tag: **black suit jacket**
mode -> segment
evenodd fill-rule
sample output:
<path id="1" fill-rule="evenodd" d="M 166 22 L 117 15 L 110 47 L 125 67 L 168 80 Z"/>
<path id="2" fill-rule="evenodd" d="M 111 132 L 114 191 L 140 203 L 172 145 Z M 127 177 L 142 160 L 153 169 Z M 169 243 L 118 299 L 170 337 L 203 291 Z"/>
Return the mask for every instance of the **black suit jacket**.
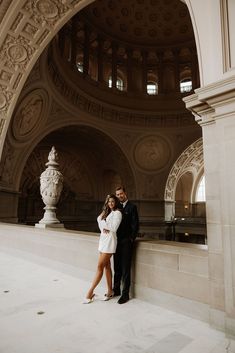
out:
<path id="1" fill-rule="evenodd" d="M 122 210 L 121 208 L 122 216 L 122 220 L 120 225 L 117 231 L 117 237 L 118 241 L 123 241 L 121 240 L 128 239 L 134 241 L 138 233 L 139 227 L 139 219 L 136 205 L 135 205 L 129 201 L 128 201 L 124 208 Z"/>

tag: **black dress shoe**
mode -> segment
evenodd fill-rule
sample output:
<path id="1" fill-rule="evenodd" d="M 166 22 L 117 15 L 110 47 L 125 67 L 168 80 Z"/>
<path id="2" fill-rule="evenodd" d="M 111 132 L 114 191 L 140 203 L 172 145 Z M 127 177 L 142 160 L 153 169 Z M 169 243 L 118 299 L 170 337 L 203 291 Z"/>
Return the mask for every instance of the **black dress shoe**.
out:
<path id="1" fill-rule="evenodd" d="M 127 295 L 123 295 L 119 298 L 118 303 L 119 304 L 123 304 L 129 301 L 129 296 Z"/>

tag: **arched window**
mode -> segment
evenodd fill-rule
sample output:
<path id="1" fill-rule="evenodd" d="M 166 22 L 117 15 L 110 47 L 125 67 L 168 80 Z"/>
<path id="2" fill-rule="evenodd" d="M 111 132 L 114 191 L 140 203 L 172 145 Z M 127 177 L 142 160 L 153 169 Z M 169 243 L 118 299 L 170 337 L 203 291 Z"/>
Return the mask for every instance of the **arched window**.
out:
<path id="1" fill-rule="evenodd" d="M 123 80 L 121 78 L 117 78 L 116 84 L 116 88 L 121 91 L 123 91 L 124 85 Z M 110 75 L 108 82 L 108 87 L 111 88 L 112 88 L 112 78 Z"/>
<path id="2" fill-rule="evenodd" d="M 191 78 L 187 78 L 189 79 L 184 79 L 180 81 L 180 92 L 183 93 L 190 92 L 192 89 L 192 82 Z"/>
<path id="3" fill-rule="evenodd" d="M 158 94 L 158 87 L 157 83 L 153 82 L 148 82 L 147 85 L 147 94 L 151 95 L 155 95 Z"/>
<path id="4" fill-rule="evenodd" d="M 194 201 L 199 202 L 204 202 L 206 201 L 205 194 L 205 176 L 203 175 L 198 185 L 196 195 L 196 200 Z"/>

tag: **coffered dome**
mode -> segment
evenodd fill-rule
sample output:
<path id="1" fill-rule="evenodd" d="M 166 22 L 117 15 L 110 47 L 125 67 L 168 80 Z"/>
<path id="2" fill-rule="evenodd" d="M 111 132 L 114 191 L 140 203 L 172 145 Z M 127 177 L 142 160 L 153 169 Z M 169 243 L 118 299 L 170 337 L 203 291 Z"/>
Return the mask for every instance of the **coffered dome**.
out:
<path id="1" fill-rule="evenodd" d="M 179 0 L 121 0 L 117 1 L 113 0 L 98 0 L 85 8 L 80 14 L 86 20 L 100 31 L 116 40 L 140 46 L 144 45 L 151 46 L 171 46 L 192 41 L 194 37 L 191 21 L 187 7 L 184 3 Z"/>

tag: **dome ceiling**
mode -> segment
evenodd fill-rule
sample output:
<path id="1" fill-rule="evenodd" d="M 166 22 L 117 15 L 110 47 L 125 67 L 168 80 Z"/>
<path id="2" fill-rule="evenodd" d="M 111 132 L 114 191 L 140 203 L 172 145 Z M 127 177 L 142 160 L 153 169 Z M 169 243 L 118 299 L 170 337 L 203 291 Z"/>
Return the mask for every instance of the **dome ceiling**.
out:
<path id="1" fill-rule="evenodd" d="M 93 3 L 81 11 L 80 15 L 96 28 L 108 35 L 120 41 L 129 43 L 140 46 L 146 45 L 151 46 L 167 46 L 178 45 L 182 43 L 194 41 L 194 35 L 190 17 L 187 7 L 182 1 L 178 0 L 98 0 Z"/>

